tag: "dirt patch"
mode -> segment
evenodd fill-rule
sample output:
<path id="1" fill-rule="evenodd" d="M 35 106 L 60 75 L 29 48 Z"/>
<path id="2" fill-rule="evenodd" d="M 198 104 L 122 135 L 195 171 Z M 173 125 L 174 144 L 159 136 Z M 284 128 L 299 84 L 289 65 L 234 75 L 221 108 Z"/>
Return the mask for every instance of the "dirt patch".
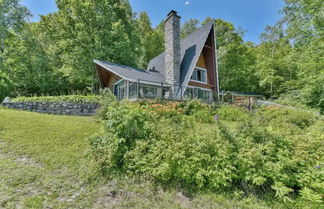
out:
<path id="1" fill-rule="evenodd" d="M 101 194 L 99 198 L 98 197 L 94 204 L 93 208 L 97 209 L 102 208 L 108 208 L 106 209 L 113 208 L 119 208 L 119 206 L 123 205 L 124 202 L 126 202 L 131 199 L 136 198 L 137 194 L 135 192 L 118 189 L 115 183 L 111 182 L 101 188 L 98 192 L 98 194 Z"/>
<path id="2" fill-rule="evenodd" d="M 190 198 L 186 197 L 182 192 L 177 192 L 176 195 L 175 200 L 181 207 L 182 208 L 191 208 L 192 205 L 191 202 Z"/>
<path id="3" fill-rule="evenodd" d="M 43 164 L 39 162 L 37 162 L 30 157 L 25 155 L 24 155 L 17 157 L 15 161 L 16 163 L 21 164 L 26 166 L 37 167 L 39 168 L 43 167 Z"/>

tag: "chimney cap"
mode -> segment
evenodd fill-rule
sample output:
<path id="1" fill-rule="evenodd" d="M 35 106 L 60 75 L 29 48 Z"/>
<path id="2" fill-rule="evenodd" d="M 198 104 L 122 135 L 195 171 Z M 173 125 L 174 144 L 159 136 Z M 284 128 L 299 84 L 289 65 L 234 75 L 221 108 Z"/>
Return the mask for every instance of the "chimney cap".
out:
<path id="1" fill-rule="evenodd" d="M 174 16 L 180 19 L 181 18 L 178 14 L 177 16 L 177 12 L 175 10 L 171 10 L 168 14 L 166 20 L 163 22 L 167 22 L 169 19 L 170 18 L 173 16 Z"/>
<path id="2" fill-rule="evenodd" d="M 167 17 L 168 15 L 168 17 L 172 15 L 177 15 L 177 11 L 173 10 L 172 10 L 168 13 Z"/>

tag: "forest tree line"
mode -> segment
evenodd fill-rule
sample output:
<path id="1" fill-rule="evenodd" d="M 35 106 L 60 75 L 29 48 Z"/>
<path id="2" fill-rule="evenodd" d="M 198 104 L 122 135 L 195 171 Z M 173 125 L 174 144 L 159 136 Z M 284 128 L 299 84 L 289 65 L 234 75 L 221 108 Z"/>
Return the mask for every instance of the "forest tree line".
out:
<path id="1" fill-rule="evenodd" d="M 0 100 L 6 96 L 57 95 L 76 93 L 91 93 L 98 84 L 92 60 L 97 59 L 131 66 L 139 68 L 146 68 L 149 60 L 164 51 L 164 29 L 163 20 L 158 26 L 153 27 L 146 12 L 134 13 L 128 0 L 56 0 L 58 11 L 41 17 L 39 22 L 30 22 L 31 12 L 21 4 L 20 0 L 1 0 L 0 8 Z M 220 19 L 215 19 L 217 50 L 219 62 L 220 90 L 255 92 L 270 97 L 289 97 L 301 103 L 315 108 L 324 109 L 324 32 L 323 2 L 319 0 L 285 0 L 285 5 L 281 12 L 282 18 L 276 25 L 266 27 L 264 32 L 260 36 L 261 43 L 257 44 L 243 41 L 244 31 L 231 23 Z M 183 25 L 181 31 L 182 38 L 193 32 L 213 17 L 208 17 L 204 22 L 194 19 L 187 20 Z"/>

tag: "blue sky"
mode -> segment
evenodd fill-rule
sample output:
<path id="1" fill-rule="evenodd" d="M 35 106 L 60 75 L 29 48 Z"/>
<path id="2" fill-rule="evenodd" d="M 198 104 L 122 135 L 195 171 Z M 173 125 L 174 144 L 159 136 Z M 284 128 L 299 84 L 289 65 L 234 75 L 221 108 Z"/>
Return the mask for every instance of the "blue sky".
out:
<path id="1" fill-rule="evenodd" d="M 244 40 L 259 43 L 259 35 L 263 32 L 266 25 L 274 25 L 280 18 L 279 10 L 283 8 L 284 4 L 284 0 L 129 0 L 135 12 L 146 11 L 149 15 L 154 27 L 163 20 L 171 9 L 178 11 L 178 13 L 182 18 L 182 23 L 191 18 L 195 18 L 203 21 L 206 17 L 219 18 L 232 23 L 237 27 L 241 27 L 245 31 Z M 57 10 L 55 0 L 22 0 L 23 4 L 27 6 L 34 16 L 31 20 L 35 21 L 39 20 L 39 15 L 44 15 L 53 12 Z M 187 1 L 189 2 L 189 5 L 185 5 Z"/>

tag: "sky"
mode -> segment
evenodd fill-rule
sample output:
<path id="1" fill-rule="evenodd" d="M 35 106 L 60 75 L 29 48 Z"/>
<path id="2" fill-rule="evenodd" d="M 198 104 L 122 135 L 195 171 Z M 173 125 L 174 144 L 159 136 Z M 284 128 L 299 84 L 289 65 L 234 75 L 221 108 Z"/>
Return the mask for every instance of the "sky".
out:
<path id="1" fill-rule="evenodd" d="M 236 28 L 241 27 L 245 31 L 244 38 L 245 41 L 251 41 L 255 43 L 260 43 L 259 37 L 267 25 L 273 25 L 281 18 L 279 11 L 284 7 L 284 0 L 130 0 L 134 12 L 146 11 L 150 18 L 153 26 L 155 26 L 161 22 L 171 10 L 176 10 L 182 18 L 181 20 L 182 24 L 188 19 L 193 18 L 203 21 L 206 17 L 219 18 L 229 22 L 233 23 Z M 57 11 L 55 0 L 22 0 L 22 3 L 32 12 L 33 16 L 32 21 L 39 21 L 39 15 L 45 15 L 49 13 Z"/>

